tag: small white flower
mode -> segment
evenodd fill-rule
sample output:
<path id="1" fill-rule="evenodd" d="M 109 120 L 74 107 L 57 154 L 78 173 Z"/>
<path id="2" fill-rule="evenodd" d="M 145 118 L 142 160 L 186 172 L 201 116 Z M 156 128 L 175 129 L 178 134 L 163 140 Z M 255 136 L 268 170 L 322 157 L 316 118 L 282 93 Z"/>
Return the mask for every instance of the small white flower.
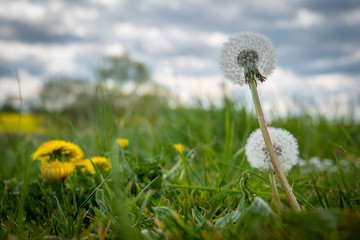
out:
<path id="1" fill-rule="evenodd" d="M 269 127 L 268 130 L 272 142 L 277 156 L 281 166 L 284 172 L 290 170 L 293 166 L 297 164 L 299 157 L 298 158 L 299 153 L 297 141 L 289 132 L 283 129 Z M 251 166 L 265 172 L 274 169 L 270 159 L 270 157 L 265 144 L 261 129 L 256 129 L 250 136 L 247 141 L 245 148 L 245 153 L 249 162 Z"/>
<path id="2" fill-rule="evenodd" d="M 260 74 L 260 78 L 256 77 L 262 82 L 266 79 L 264 78 L 269 76 L 275 68 L 276 64 L 275 53 L 274 48 L 271 42 L 268 38 L 261 34 L 250 32 L 243 32 L 236 34 L 230 38 L 228 42 L 225 42 L 221 51 L 220 64 L 221 69 L 225 77 L 229 79 L 235 84 L 245 85 L 247 82 L 244 71 L 253 70 Z M 266 77 L 261 78 L 262 75 Z"/>

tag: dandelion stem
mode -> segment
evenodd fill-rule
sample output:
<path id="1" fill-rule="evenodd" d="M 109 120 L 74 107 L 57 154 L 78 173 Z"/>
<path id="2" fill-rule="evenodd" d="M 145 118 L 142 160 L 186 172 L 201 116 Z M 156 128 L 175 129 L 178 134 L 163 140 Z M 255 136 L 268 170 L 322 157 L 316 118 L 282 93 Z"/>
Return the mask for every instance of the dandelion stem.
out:
<path id="1" fill-rule="evenodd" d="M 185 175 L 188 186 L 189 185 L 191 184 L 191 181 L 188 169 L 187 161 L 187 157 L 182 154 L 181 155 L 183 156 L 181 156 L 184 166 Z"/>
<path id="2" fill-rule="evenodd" d="M 276 173 L 272 171 L 270 172 L 269 173 L 270 183 L 271 185 L 272 193 L 275 206 L 277 209 L 278 213 L 280 213 L 282 209 L 282 205 L 280 201 L 280 198 L 278 193 L 274 176 L 275 174 Z"/>
<path id="3" fill-rule="evenodd" d="M 300 207 L 295 197 L 283 171 L 280 164 L 276 154 L 267 128 L 267 124 L 266 124 L 261 106 L 260 101 L 257 90 L 256 81 L 254 77 L 251 77 L 248 82 L 250 87 L 255 108 L 260 128 L 262 132 L 267 149 L 269 153 L 270 158 L 276 174 L 283 189 L 288 201 L 292 208 L 296 211 L 301 211 Z"/>

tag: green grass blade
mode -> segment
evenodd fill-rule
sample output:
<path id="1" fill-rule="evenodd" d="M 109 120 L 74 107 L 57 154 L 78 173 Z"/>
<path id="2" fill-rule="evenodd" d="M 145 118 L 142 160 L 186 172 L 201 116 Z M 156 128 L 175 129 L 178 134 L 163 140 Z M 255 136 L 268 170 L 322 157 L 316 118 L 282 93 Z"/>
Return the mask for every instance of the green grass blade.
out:
<path id="1" fill-rule="evenodd" d="M 347 199 L 348 197 L 348 202 L 350 203 L 350 207 L 353 208 L 351 202 L 352 198 L 352 194 L 351 190 L 350 185 L 347 178 L 346 177 L 344 170 L 338 158 L 334 152 L 334 155 L 337 165 L 340 175 L 346 191 Z"/>
<path id="2" fill-rule="evenodd" d="M 74 219 L 76 218 L 79 212 L 92 197 L 103 184 L 109 179 L 112 174 L 113 173 L 110 173 L 94 190 L 94 191 L 90 193 L 88 197 L 83 201 L 74 215 L 73 218 Z"/>
<path id="3" fill-rule="evenodd" d="M 160 177 L 160 175 L 158 176 L 152 180 L 149 184 L 145 186 L 142 190 L 135 198 L 131 203 L 128 209 L 128 211 L 129 213 L 132 207 L 137 201 L 144 192 Z"/>

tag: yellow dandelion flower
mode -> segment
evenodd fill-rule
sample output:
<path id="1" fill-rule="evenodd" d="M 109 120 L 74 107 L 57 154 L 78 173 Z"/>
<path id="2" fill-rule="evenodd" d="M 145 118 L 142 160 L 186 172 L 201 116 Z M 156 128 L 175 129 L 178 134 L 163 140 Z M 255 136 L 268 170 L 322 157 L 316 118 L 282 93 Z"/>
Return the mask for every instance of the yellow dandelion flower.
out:
<path id="1" fill-rule="evenodd" d="M 32 154 L 32 159 L 35 160 L 39 160 L 44 163 L 55 161 L 56 159 L 62 162 L 72 162 L 77 161 L 83 157 L 83 153 L 79 146 L 73 143 L 64 141 L 62 140 L 53 140 L 44 143 L 38 147 L 36 151 Z"/>
<path id="2" fill-rule="evenodd" d="M 82 159 L 84 160 L 80 160 L 75 163 L 76 166 L 80 166 L 80 170 L 83 172 L 87 171 L 91 173 L 91 174 L 95 174 L 95 170 L 93 164 L 88 160 L 90 159 Z"/>
<path id="3" fill-rule="evenodd" d="M 91 158 L 92 162 L 98 167 L 107 171 L 111 169 L 112 166 L 110 161 L 106 157 L 96 156 Z"/>
<path id="4" fill-rule="evenodd" d="M 51 182 L 59 182 L 65 179 L 72 174 L 75 168 L 75 165 L 71 162 L 61 162 L 57 160 L 53 161 L 55 162 L 48 163 L 44 163 L 40 166 L 40 170 L 43 177 L 46 181 Z"/>
<path id="5" fill-rule="evenodd" d="M 121 138 L 117 139 L 118 144 L 123 148 L 127 147 L 129 143 L 129 140 L 125 138 Z"/>
<path id="6" fill-rule="evenodd" d="M 182 144 L 180 143 L 176 143 L 178 144 L 174 144 L 174 148 L 181 154 L 183 154 L 183 152 L 185 148 L 186 147 Z"/>
<path id="7" fill-rule="evenodd" d="M 89 172 L 92 174 L 95 174 L 95 169 L 92 163 L 90 162 L 92 161 L 96 166 L 107 171 L 111 169 L 111 163 L 106 157 L 96 156 L 91 158 L 91 161 L 89 159 L 79 160 L 81 161 L 76 162 L 76 166 L 82 166 L 81 169 L 82 172 L 88 171 Z"/>

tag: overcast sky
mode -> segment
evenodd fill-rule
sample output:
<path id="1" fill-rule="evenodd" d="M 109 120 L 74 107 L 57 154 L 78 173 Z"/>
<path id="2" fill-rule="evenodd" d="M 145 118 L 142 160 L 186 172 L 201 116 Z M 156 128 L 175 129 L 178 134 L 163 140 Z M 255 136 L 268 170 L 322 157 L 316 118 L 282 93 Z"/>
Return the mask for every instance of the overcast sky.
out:
<path id="1" fill-rule="evenodd" d="M 59 1 L 55 0 L 1 0 L 0 9 L 0 101 L 11 95 L 16 95 L 18 91 L 15 73 L 17 68 L 22 88 L 22 94 L 25 99 L 34 97 L 45 80 L 52 76 L 69 76 L 94 79 L 94 69 L 98 67 L 103 56 L 127 53 L 148 66 L 153 76 L 153 80 L 166 86 L 184 102 L 190 101 L 194 96 L 216 100 L 221 94 L 220 84 L 225 81 L 227 91 L 233 94 L 249 97 L 251 92 L 245 87 L 234 86 L 222 77 L 218 62 L 221 46 L 232 34 L 243 31 L 253 31 L 262 33 L 272 40 L 277 54 L 277 69 L 259 89 L 266 104 L 284 108 L 287 101 L 294 96 L 299 99 L 317 98 L 318 92 L 322 97 L 322 103 L 359 105 L 360 81 L 360 0 L 273 0 L 269 1 L 211 0 L 68 0 Z"/>

